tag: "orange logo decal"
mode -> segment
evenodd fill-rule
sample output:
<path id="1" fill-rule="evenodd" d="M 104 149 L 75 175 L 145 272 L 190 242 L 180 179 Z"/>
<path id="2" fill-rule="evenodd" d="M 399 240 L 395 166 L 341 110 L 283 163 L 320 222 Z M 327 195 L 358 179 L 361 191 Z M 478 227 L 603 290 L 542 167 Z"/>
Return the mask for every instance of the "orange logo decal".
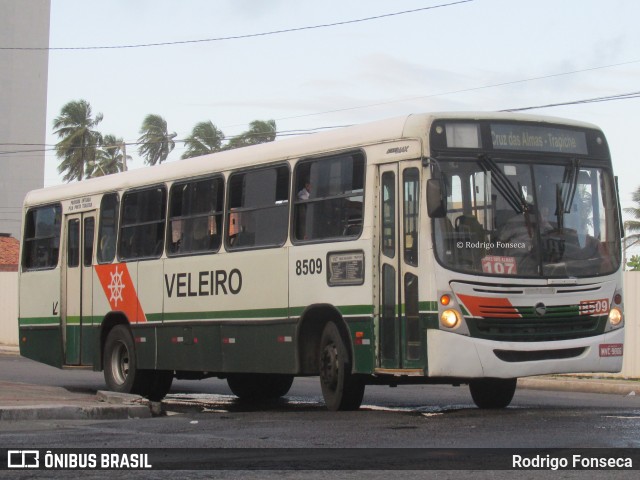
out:
<path id="1" fill-rule="evenodd" d="M 128 318 L 130 322 L 145 322 L 146 318 L 138 298 L 136 290 L 128 270 L 126 262 L 121 264 L 96 265 L 95 269 L 106 297 L 109 302 L 111 309 L 115 311 L 122 311 Z"/>

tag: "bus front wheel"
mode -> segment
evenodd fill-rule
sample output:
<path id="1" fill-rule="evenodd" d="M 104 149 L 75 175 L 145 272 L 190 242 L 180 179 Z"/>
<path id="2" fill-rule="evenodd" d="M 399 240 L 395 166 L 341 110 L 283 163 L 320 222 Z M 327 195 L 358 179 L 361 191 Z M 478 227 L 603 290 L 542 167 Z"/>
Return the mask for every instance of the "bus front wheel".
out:
<path id="1" fill-rule="evenodd" d="M 344 410 L 357 410 L 361 405 L 366 385 L 360 377 L 351 373 L 351 362 L 349 352 L 342 336 L 335 323 L 329 322 L 325 327 L 321 336 L 320 351 L 320 377 L 322 393 L 327 407 L 331 411 Z"/>
<path id="2" fill-rule="evenodd" d="M 484 409 L 498 409 L 507 407 L 513 398 L 516 388 L 517 382 L 517 378 L 508 379 L 488 378 L 472 380 L 469 384 L 469 389 L 474 402 L 477 407 Z"/>
<path id="3" fill-rule="evenodd" d="M 141 370 L 137 368 L 137 362 L 133 338 L 126 325 L 117 325 L 109 332 L 104 347 L 103 358 L 104 376 L 107 387 L 112 391 L 123 393 L 131 393 L 144 396 L 154 401 L 160 401 L 170 389 L 173 378 L 173 372 L 157 370 Z"/>

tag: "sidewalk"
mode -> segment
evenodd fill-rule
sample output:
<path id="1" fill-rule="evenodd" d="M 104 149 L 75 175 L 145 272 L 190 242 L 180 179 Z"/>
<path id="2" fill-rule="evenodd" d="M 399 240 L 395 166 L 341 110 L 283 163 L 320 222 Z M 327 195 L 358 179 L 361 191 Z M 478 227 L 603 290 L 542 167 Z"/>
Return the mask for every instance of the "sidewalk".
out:
<path id="1" fill-rule="evenodd" d="M 113 392 L 99 391 L 95 394 L 69 391 L 63 388 L 4 381 L 0 381 L 0 421 L 8 420 L 67 419 L 111 419 L 148 418 L 161 410 L 160 404 L 151 402 L 136 395 L 120 394 Z M 518 388 L 561 391 L 599 393 L 619 395 L 640 395 L 640 380 L 600 379 L 558 375 L 523 378 L 518 380 Z M 18 355 L 18 348 L 0 345 L 0 354 L 9 354 Z"/>
<path id="2" fill-rule="evenodd" d="M 0 381 L 0 421 L 17 420 L 63 420 L 94 419 L 109 420 L 135 418 L 150 418 L 152 414 L 151 405 L 149 401 L 137 395 L 119 394 L 114 392 L 100 391 L 95 393 L 73 392 L 61 387 L 36 385 L 27 383 Z M 19 355 L 19 347 L 0 345 L 0 354 L 9 355 Z"/>

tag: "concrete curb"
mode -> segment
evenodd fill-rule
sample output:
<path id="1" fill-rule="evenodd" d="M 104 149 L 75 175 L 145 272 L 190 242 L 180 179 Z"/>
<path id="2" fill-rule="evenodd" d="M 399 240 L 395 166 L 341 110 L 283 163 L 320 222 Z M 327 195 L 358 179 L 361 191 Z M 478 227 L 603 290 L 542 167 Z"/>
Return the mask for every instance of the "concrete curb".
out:
<path id="1" fill-rule="evenodd" d="M 116 420 L 134 418 L 151 418 L 151 412 L 149 407 L 141 405 L 53 405 L 34 405 L 30 406 L 20 406 L 0 407 L 0 421 L 33 420 Z"/>
<path id="2" fill-rule="evenodd" d="M 0 344 L 0 354 L 10 354 L 19 355 L 19 347 L 17 346 Z"/>
<path id="3" fill-rule="evenodd" d="M 598 393 L 624 395 L 640 395 L 640 381 L 627 380 L 607 379 L 577 378 L 558 376 L 546 376 L 542 377 L 531 377 L 518 379 L 518 388 L 529 389 L 553 391 L 567 391 L 587 393 Z"/>
<path id="4" fill-rule="evenodd" d="M 0 405 L 0 421 L 36 420 L 116 420 L 134 418 L 150 418 L 153 411 L 149 401 L 138 395 L 121 394 L 114 392 L 100 391 L 95 395 L 75 394 L 63 388 L 6 382 L 0 382 L 4 395 L 0 399 L 6 405 Z M 45 403 L 42 399 L 47 399 L 49 403 Z"/>

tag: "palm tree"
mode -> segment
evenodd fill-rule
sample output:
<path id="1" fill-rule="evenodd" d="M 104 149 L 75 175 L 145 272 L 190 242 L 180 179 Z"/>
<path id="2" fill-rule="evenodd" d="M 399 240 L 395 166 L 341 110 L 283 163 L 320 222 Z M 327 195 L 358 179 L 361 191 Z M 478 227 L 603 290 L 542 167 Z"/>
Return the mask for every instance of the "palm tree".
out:
<path id="1" fill-rule="evenodd" d="M 627 249 L 639 243 L 640 241 L 640 186 L 632 193 L 632 199 L 637 206 L 624 209 L 624 212 L 630 215 L 634 220 L 628 220 L 624 222 L 625 234 L 626 235 L 623 241 L 623 261 L 626 265 L 626 253 Z"/>
<path id="2" fill-rule="evenodd" d="M 166 160 L 169 154 L 175 147 L 175 143 L 173 139 L 177 136 L 176 132 L 168 133 L 167 128 L 167 123 L 160 115 L 152 114 L 148 114 L 144 120 L 140 132 L 141 135 L 138 140 L 140 144 L 138 151 L 141 156 L 145 158 L 145 162 L 149 165 L 155 165 Z"/>
<path id="3" fill-rule="evenodd" d="M 124 153 L 122 149 L 124 142 L 122 138 L 117 138 L 113 135 L 104 135 L 103 142 L 101 148 L 97 151 L 96 160 L 88 164 L 87 167 L 90 171 L 88 176 L 93 177 L 97 177 L 107 175 L 124 171 Z M 127 160 L 131 160 L 131 156 L 127 156 Z"/>
<path id="4" fill-rule="evenodd" d="M 88 164 L 95 161 L 97 148 L 102 144 L 102 135 L 93 129 L 103 120 L 103 116 L 100 112 L 93 119 L 91 105 L 86 100 L 70 101 L 70 102 L 63 106 L 59 116 L 55 118 L 53 124 L 54 132 L 60 139 L 55 148 L 57 157 L 62 161 L 57 168 L 59 173 L 64 173 L 63 180 L 67 182 L 74 180 L 82 180 Z"/>
<path id="5" fill-rule="evenodd" d="M 225 149 L 230 149 L 270 142 L 275 140 L 277 132 L 275 120 L 268 120 L 266 121 L 256 120 L 250 123 L 250 129 L 235 137 L 230 140 Z"/>
<path id="6" fill-rule="evenodd" d="M 629 220 L 624 222 L 625 230 L 628 232 L 640 232 L 640 186 L 632 193 L 632 200 L 636 203 L 637 207 L 625 208 L 624 212 L 632 216 L 634 220 Z"/>
<path id="7" fill-rule="evenodd" d="M 194 157 L 216 152 L 222 150 L 222 143 L 224 139 L 224 135 L 222 131 L 217 128 L 211 121 L 204 121 L 195 125 L 190 136 L 186 138 L 185 143 L 187 149 L 182 156 L 182 159 Z"/>

